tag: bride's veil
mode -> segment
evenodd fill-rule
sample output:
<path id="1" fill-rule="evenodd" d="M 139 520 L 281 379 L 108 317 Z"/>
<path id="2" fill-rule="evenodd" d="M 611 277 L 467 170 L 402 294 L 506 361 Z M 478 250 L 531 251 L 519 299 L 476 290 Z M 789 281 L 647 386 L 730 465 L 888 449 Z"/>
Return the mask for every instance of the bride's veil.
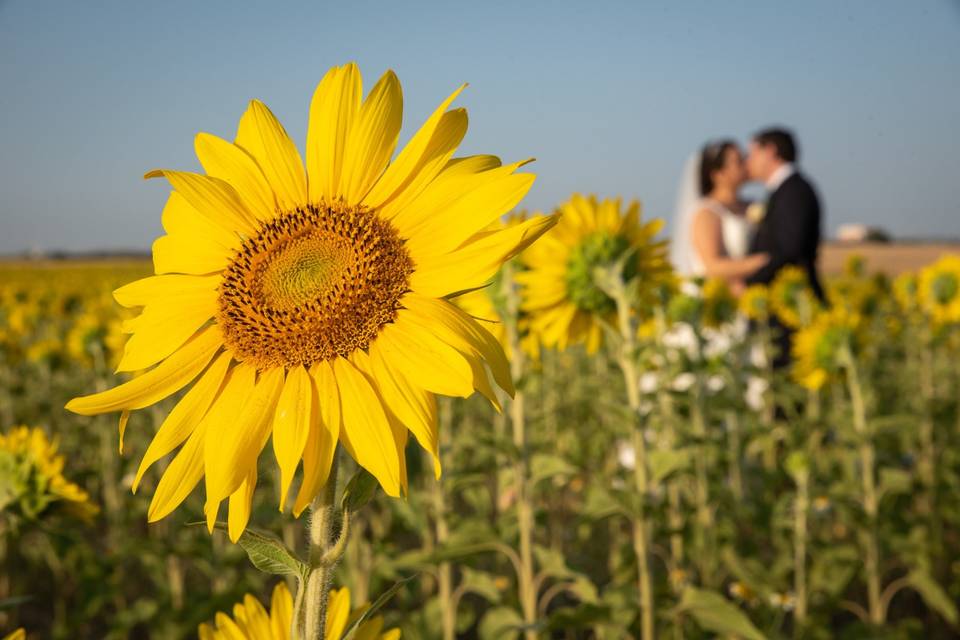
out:
<path id="1" fill-rule="evenodd" d="M 685 165 L 678 192 L 672 227 L 672 237 L 670 247 L 670 258 L 677 273 L 686 276 L 692 275 L 695 270 L 694 263 L 694 250 L 691 243 L 690 230 L 701 197 L 699 187 L 700 159 L 702 155 L 698 152 L 694 152 L 688 159 Z"/>

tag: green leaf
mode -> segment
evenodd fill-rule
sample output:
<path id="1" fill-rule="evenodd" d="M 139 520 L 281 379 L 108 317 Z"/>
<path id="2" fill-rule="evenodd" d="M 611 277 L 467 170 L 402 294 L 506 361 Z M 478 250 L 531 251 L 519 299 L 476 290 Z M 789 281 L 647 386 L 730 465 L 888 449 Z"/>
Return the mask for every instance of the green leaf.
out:
<path id="1" fill-rule="evenodd" d="M 655 484 L 660 482 L 672 474 L 689 467 L 691 462 L 691 457 L 689 449 L 672 449 L 668 450 L 659 450 L 653 451 L 648 454 L 649 466 L 651 475 L 650 481 Z"/>
<path id="2" fill-rule="evenodd" d="M 928 573 L 920 571 L 913 571 L 908 576 L 909 585 L 920 594 L 928 606 L 937 612 L 948 622 L 952 625 L 957 625 L 959 617 L 957 606 L 943 588 Z"/>
<path id="3" fill-rule="evenodd" d="M 346 628 L 340 638 L 340 640 L 348 640 L 354 637 L 361 625 L 375 616 L 379 610 L 383 608 L 390 599 L 408 582 L 415 578 L 418 574 L 414 574 L 405 578 L 398 580 L 385 591 L 351 624 Z"/>
<path id="4" fill-rule="evenodd" d="M 289 550 L 281 540 L 272 534 L 247 528 L 240 537 L 237 543 L 247 554 L 253 565 L 259 570 L 269 574 L 278 575 L 294 575 L 304 579 L 309 571 L 308 565 L 299 559 L 293 552 Z M 215 528 L 223 531 L 227 531 L 227 524 L 217 521 Z"/>
<path id="5" fill-rule="evenodd" d="M 345 511 L 355 512 L 361 508 L 369 502 L 375 494 L 378 484 L 376 478 L 361 466 L 351 478 L 344 489 L 341 501 L 341 509 Z"/>
<path id="6" fill-rule="evenodd" d="M 910 473 L 901 469 L 891 468 L 882 468 L 879 474 L 878 490 L 880 498 L 890 495 L 909 493 L 912 487 L 912 477 Z"/>
<path id="7" fill-rule="evenodd" d="M 810 463 L 809 455 L 801 451 L 795 451 L 786 457 L 784 465 L 787 472 L 795 482 L 800 483 L 802 479 L 809 475 Z"/>
<path id="8" fill-rule="evenodd" d="M 523 624 L 522 616 L 513 609 L 506 607 L 498 607 L 490 610 L 484 616 L 479 626 L 479 637 L 483 640 L 511 640 L 518 637 Z"/>
<path id="9" fill-rule="evenodd" d="M 531 459 L 531 483 L 536 484 L 541 481 L 552 478 L 559 475 L 569 476 L 576 472 L 576 468 L 571 464 L 559 456 L 551 454 L 534 454 Z"/>
<path id="10" fill-rule="evenodd" d="M 560 579 L 575 576 L 574 572 L 569 569 L 562 554 L 558 551 L 554 550 L 538 545 L 533 545 L 533 551 L 537 565 L 541 573 L 551 577 Z"/>
<path id="11" fill-rule="evenodd" d="M 703 590 L 688 586 L 683 593 L 681 601 L 677 608 L 677 612 L 687 613 L 692 616 L 699 626 L 705 630 L 719 634 L 732 635 L 748 640 L 766 640 L 765 636 L 757 629 L 743 611 L 720 594 L 713 591 Z"/>
<path id="12" fill-rule="evenodd" d="M 595 485 L 588 487 L 583 505 L 580 511 L 580 515 L 586 518 L 596 520 L 602 519 L 615 514 L 624 512 L 621 505 L 611 494 L 606 488 Z"/>
<path id="13" fill-rule="evenodd" d="M 495 604 L 499 602 L 501 598 L 501 592 L 497 587 L 494 577 L 488 573 L 462 566 L 461 586 L 465 589 L 482 597 L 489 602 Z"/>

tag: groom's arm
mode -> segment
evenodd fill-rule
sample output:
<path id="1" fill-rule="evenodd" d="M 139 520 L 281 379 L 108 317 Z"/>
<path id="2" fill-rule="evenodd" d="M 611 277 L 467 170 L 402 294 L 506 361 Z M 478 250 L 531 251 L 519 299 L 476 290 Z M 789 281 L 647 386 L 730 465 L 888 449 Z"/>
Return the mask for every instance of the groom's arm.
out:
<path id="1" fill-rule="evenodd" d="M 790 193 L 781 194 L 777 204 L 777 216 L 775 220 L 771 220 L 772 226 L 773 246 L 765 248 L 770 254 L 770 261 L 746 279 L 748 284 L 766 284 L 772 281 L 778 271 L 785 265 L 801 263 L 810 252 L 810 242 L 816 242 L 817 230 L 817 204 L 815 194 L 810 189 L 796 188 Z"/>

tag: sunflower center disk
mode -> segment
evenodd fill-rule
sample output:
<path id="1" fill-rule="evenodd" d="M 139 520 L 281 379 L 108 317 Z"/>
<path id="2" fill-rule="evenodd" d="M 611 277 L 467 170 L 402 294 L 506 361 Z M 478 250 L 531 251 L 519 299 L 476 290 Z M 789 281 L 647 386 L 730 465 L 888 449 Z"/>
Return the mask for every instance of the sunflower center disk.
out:
<path id="1" fill-rule="evenodd" d="M 953 300 L 960 289 L 960 282 L 954 274 L 943 273 L 936 276 L 932 284 L 933 296 L 937 303 L 942 304 L 946 304 Z"/>
<path id="2" fill-rule="evenodd" d="M 571 253 L 566 266 L 566 284 L 569 297 L 576 307 L 587 312 L 601 314 L 610 313 L 616 310 L 615 302 L 596 284 L 594 271 L 598 268 L 611 266 L 630 246 L 629 239 L 619 235 L 599 232 L 586 237 Z M 636 276 L 636 261 L 628 260 L 622 275 L 626 282 Z"/>
<path id="3" fill-rule="evenodd" d="M 247 362 L 262 370 L 271 367 L 305 365 L 342 356 L 367 347 L 383 325 L 394 320 L 414 266 L 402 240 L 390 224 L 368 210 L 335 204 L 310 206 L 287 213 L 264 225 L 257 236 L 245 240 L 229 265 L 221 282 L 217 317 L 226 343 L 237 359 Z"/>

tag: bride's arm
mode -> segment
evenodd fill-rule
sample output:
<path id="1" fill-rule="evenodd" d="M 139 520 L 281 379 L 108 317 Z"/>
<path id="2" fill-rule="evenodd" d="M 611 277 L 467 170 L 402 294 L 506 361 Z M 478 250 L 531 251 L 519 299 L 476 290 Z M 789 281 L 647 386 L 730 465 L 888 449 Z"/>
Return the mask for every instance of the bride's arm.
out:
<path id="1" fill-rule="evenodd" d="M 694 250 L 700 258 L 707 276 L 731 279 L 743 278 L 756 271 L 769 261 L 769 256 L 765 254 L 753 254 L 740 258 L 731 258 L 722 251 L 722 234 L 721 221 L 717 215 L 708 209 L 702 209 L 695 214 L 691 230 L 691 239 Z"/>

